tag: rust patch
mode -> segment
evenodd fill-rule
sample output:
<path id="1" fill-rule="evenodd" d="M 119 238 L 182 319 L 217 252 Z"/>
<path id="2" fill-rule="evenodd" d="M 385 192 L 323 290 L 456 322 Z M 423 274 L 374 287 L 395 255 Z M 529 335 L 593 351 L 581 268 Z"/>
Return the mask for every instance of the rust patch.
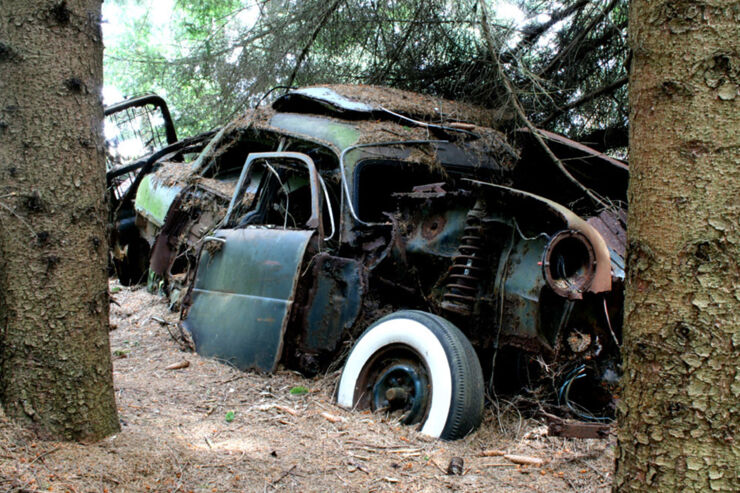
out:
<path id="1" fill-rule="evenodd" d="M 575 231 L 560 231 L 550 241 L 546 250 L 543 262 L 544 277 L 553 291 L 560 295 L 569 299 L 582 299 L 582 293 L 588 289 L 594 279 L 596 262 L 596 257 L 591 244 L 582 233 Z"/>
<path id="2" fill-rule="evenodd" d="M 553 419 L 548 426 L 548 436 L 555 436 L 567 438 L 596 439 L 604 439 L 609 437 L 613 426 L 595 423 L 573 422 L 561 421 Z"/>
<path id="3" fill-rule="evenodd" d="M 627 240 L 626 227 L 627 215 L 624 209 L 612 209 L 602 211 L 599 215 L 589 218 L 586 222 L 599 232 L 604 239 L 608 247 L 616 252 L 620 257 L 624 258 L 626 250 L 626 244 Z"/>
<path id="4" fill-rule="evenodd" d="M 422 224 L 422 237 L 428 240 L 432 240 L 437 236 L 443 231 L 447 221 L 444 215 L 438 215 L 440 214 L 427 217 Z"/>

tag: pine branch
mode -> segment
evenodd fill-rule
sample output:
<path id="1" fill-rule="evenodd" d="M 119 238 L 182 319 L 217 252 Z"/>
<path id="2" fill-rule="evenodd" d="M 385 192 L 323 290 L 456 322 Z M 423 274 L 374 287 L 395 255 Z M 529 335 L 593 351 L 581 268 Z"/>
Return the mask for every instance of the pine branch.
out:
<path id="1" fill-rule="evenodd" d="M 291 88 L 292 86 L 298 71 L 300 68 L 310 49 L 321 31 L 325 26 L 329 19 L 339 6 L 344 0 L 336 0 L 327 10 L 322 17 L 322 18 L 316 27 L 310 39 L 301 52 L 296 62 L 296 64 L 290 76 L 286 85 Z"/>
<path id="2" fill-rule="evenodd" d="M 571 51 L 575 50 L 586 36 L 614 9 L 621 0 L 612 0 L 585 28 L 578 33 L 575 37 L 564 49 L 557 53 L 547 66 L 541 71 L 539 75 L 542 76 L 549 73 L 558 66 L 563 59 L 569 55 Z"/>
<path id="3" fill-rule="evenodd" d="M 626 75 L 609 84 L 589 93 L 578 99 L 567 104 L 561 106 L 540 122 L 540 126 L 545 126 L 564 113 L 572 109 L 576 108 L 597 98 L 603 95 L 607 95 L 612 93 L 623 86 L 628 83 L 628 77 Z"/>
<path id="4" fill-rule="evenodd" d="M 544 23 L 538 24 L 530 24 L 521 29 L 524 35 L 522 39 L 513 50 L 501 57 L 508 55 L 514 57 L 522 50 L 534 44 L 536 40 L 558 22 L 576 12 L 580 10 L 588 4 L 590 0 L 580 0 L 569 6 L 550 14 L 550 19 Z"/>
<path id="5" fill-rule="evenodd" d="M 496 46 L 487 21 L 488 17 L 485 0 L 479 0 L 481 11 L 481 20 L 484 33 L 492 60 L 498 69 L 498 74 L 511 100 L 518 115 L 547 155 L 568 180 L 584 192 L 594 203 L 607 207 L 607 203 L 593 191 L 577 180 L 566 168 L 562 162 L 552 151 L 542 137 L 539 130 L 531 122 L 528 118 L 521 104 L 509 78 L 505 73 L 496 55 Z"/>

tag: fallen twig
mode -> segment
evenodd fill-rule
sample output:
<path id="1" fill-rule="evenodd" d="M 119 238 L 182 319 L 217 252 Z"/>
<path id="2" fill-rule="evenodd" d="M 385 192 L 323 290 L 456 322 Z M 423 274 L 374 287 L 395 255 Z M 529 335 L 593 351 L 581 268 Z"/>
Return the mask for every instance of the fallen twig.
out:
<path id="1" fill-rule="evenodd" d="M 319 415 L 328 421 L 332 423 L 336 423 L 344 421 L 343 420 L 343 418 L 336 416 L 326 412 L 323 412 Z"/>
<path id="2" fill-rule="evenodd" d="M 400 448 L 397 446 L 391 446 L 375 444 L 363 442 L 354 439 L 345 440 L 347 444 L 354 444 L 360 446 L 360 448 L 386 449 Z M 365 420 L 360 420 L 363 422 Z"/>
<path id="3" fill-rule="evenodd" d="M 60 446 L 57 446 L 36 456 L 29 464 L 29 465 L 34 463 L 39 460 L 53 453 L 58 450 L 59 450 Z"/>
<path id="4" fill-rule="evenodd" d="M 346 485 L 350 484 L 345 480 L 345 479 L 340 476 L 338 472 L 334 471 L 334 474 Z"/>
<path id="5" fill-rule="evenodd" d="M 368 475 L 370 474 L 367 469 L 365 469 L 362 465 L 358 463 L 350 462 L 349 465 L 350 465 L 349 472 L 354 472 L 355 470 L 359 470 L 364 473 Z"/>
<path id="6" fill-rule="evenodd" d="M 598 470 L 598 469 L 589 463 L 590 462 L 585 461 L 583 457 L 578 457 L 577 460 L 592 470 L 600 476 L 603 480 L 607 480 L 609 474 Z"/>
<path id="7" fill-rule="evenodd" d="M 400 449 L 388 450 L 389 453 L 397 453 L 401 454 L 414 453 L 420 452 L 423 450 L 420 448 L 398 448 Z"/>
<path id="8" fill-rule="evenodd" d="M 359 460 L 364 460 L 368 461 L 373 459 L 370 457 L 359 455 L 354 453 L 350 451 L 348 451 L 347 454 L 348 455 L 354 458 L 361 459 Z"/>
<path id="9" fill-rule="evenodd" d="M 268 411 L 274 409 L 278 410 L 291 415 L 292 416 L 297 416 L 299 413 L 295 410 L 286 406 L 273 403 L 264 404 L 252 407 L 251 409 L 261 411 Z"/>
<path id="10" fill-rule="evenodd" d="M 293 465 L 278 478 L 270 483 L 273 486 L 280 482 L 283 479 L 293 472 L 292 471 L 298 466 L 294 465 Z"/>
<path id="11" fill-rule="evenodd" d="M 569 479 L 565 477 L 561 477 L 569 486 L 573 491 L 577 492 L 578 490 L 573 483 Z"/>
<path id="12" fill-rule="evenodd" d="M 507 454 L 503 451 L 499 450 L 484 450 L 478 455 L 482 457 L 486 457 L 503 456 Z"/>
<path id="13" fill-rule="evenodd" d="M 536 457 L 525 456 L 506 454 L 504 458 L 516 464 L 540 466 L 546 462 L 544 460 Z"/>
<path id="14" fill-rule="evenodd" d="M 297 416 L 299 413 L 295 410 L 286 406 L 280 405 L 275 405 L 276 409 L 277 409 L 293 416 Z"/>
<path id="15" fill-rule="evenodd" d="M 190 366 L 190 362 L 187 360 L 182 360 L 184 361 L 177 362 L 165 367 L 165 370 L 175 370 L 182 369 L 186 368 Z"/>
<path id="16" fill-rule="evenodd" d="M 237 375 L 233 377 L 224 381 L 213 382 L 216 384 L 221 384 L 221 385 L 225 384 L 230 383 L 239 379 L 244 378 L 245 378 L 245 375 Z"/>
<path id="17" fill-rule="evenodd" d="M 446 475 L 447 473 L 447 471 L 443 468 L 432 458 L 431 457 L 427 463 L 431 463 L 439 469 L 442 473 Z"/>

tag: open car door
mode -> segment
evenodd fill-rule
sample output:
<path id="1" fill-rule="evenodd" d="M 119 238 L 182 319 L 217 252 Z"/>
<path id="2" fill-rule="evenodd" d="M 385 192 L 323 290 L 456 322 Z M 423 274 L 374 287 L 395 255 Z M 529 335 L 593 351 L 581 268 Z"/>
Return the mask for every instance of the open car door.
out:
<path id="1" fill-rule="evenodd" d="M 289 152 L 253 153 L 248 156 L 223 223 L 226 227 L 205 238 L 202 247 L 196 274 L 186 303 L 189 307 L 182 325 L 191 333 L 198 354 L 223 360 L 242 370 L 251 369 L 274 371 L 282 351 L 283 340 L 306 250 L 312 238 L 317 235 L 317 242 L 322 238 L 320 189 L 323 185 L 312 160 L 304 154 Z M 249 208 L 240 212 L 240 207 L 248 202 Z"/>

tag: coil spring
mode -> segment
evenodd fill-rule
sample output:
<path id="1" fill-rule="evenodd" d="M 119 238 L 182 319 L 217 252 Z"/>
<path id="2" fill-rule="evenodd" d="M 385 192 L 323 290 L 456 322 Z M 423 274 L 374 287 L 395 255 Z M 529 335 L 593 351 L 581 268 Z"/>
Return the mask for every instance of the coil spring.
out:
<path id="1" fill-rule="evenodd" d="M 465 315 L 471 314 L 475 303 L 478 290 L 484 271 L 483 241 L 482 208 L 477 204 L 466 216 L 466 223 L 460 245 L 449 269 L 446 291 L 443 296 L 442 309 Z"/>

